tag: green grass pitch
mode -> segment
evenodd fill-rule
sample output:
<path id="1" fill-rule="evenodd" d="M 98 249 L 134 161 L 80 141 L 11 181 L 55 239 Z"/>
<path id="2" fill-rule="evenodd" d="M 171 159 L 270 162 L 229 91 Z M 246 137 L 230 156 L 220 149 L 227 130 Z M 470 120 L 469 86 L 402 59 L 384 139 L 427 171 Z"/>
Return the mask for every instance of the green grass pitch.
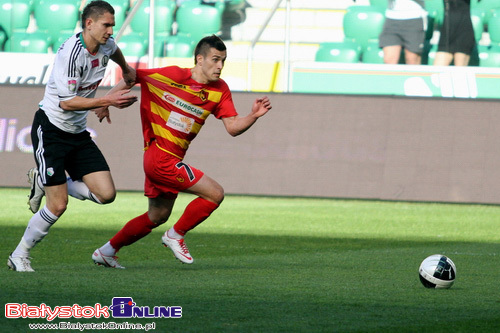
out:
<path id="1" fill-rule="evenodd" d="M 143 239 L 119 252 L 120 262 L 128 269 L 116 270 L 95 266 L 90 258 L 93 250 L 108 240 L 129 219 L 145 212 L 148 201 L 139 193 L 119 192 L 115 203 L 105 206 L 71 199 L 66 213 L 53 227 L 47 237 L 32 252 L 34 273 L 9 272 L 6 265 L 7 257 L 17 244 L 31 215 L 26 204 L 27 189 L 0 189 L 0 253 L 4 269 L 0 270 L 0 304 L 17 303 L 38 306 L 43 303 L 52 306 L 93 306 L 97 303 L 108 307 L 113 297 L 132 297 L 138 306 L 182 306 L 182 318 L 84 319 L 57 319 L 52 322 L 88 323 L 119 322 L 148 324 L 154 322 L 157 332 L 500 332 L 500 206 L 317 199 L 227 196 L 220 208 L 205 222 L 187 235 L 186 242 L 195 260 L 193 265 L 183 265 L 174 259 L 170 251 L 161 246 L 161 235 L 177 218 L 192 196 L 180 195 L 170 220 Z M 437 253 L 448 255 L 457 265 L 457 279 L 450 290 L 424 289 L 418 278 L 418 266 L 426 256 Z M 45 319 L 7 319 L 3 310 L 0 319 L 1 332 L 29 332 L 29 323 L 48 323 Z"/>

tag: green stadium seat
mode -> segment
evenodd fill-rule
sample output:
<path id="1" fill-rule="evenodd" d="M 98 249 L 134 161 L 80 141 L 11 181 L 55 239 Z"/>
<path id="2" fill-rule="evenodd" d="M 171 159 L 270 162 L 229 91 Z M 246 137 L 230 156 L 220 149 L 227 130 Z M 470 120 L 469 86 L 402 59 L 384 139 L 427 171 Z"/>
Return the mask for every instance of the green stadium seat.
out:
<path id="1" fill-rule="evenodd" d="M 9 52 L 39 53 L 48 53 L 51 42 L 50 37 L 47 33 L 39 31 L 31 33 L 20 31 L 14 31 L 11 37 L 6 44 L 5 50 Z"/>
<path id="2" fill-rule="evenodd" d="M 500 11 L 495 11 L 493 16 L 490 19 L 487 26 L 491 42 L 495 44 L 496 44 L 500 43 Z"/>
<path id="3" fill-rule="evenodd" d="M 42 0 L 34 7 L 34 16 L 38 30 L 47 31 L 51 37 L 53 41 L 57 40 L 61 32 L 67 33 L 74 31 L 79 20 L 79 7 L 75 5 L 74 0 L 55 0 L 57 1 Z"/>
<path id="4" fill-rule="evenodd" d="M 484 24 L 488 24 L 490 19 L 493 17 L 494 13 L 496 10 L 500 10 L 500 1 L 496 0 L 482 0 L 478 2 L 478 0 L 472 0 L 471 3 L 471 11 L 474 10 L 480 11 L 482 12 L 483 20 Z"/>
<path id="5" fill-rule="evenodd" d="M 126 56 L 143 57 L 147 52 L 147 45 L 148 41 L 144 37 L 142 34 L 136 33 L 131 33 L 126 35 L 122 36 L 118 43 L 118 45 L 124 55 Z"/>
<path id="6" fill-rule="evenodd" d="M 484 67 L 494 67 L 499 68 L 500 66 L 500 45 L 494 45 L 490 46 L 478 45 L 479 66 Z"/>
<path id="7" fill-rule="evenodd" d="M 483 17 L 482 12 L 476 9 L 471 9 L 471 19 L 473 26 L 476 43 L 480 40 L 481 40 L 484 28 Z"/>
<path id="8" fill-rule="evenodd" d="M 377 40 L 383 28 L 385 17 L 383 11 L 373 6 L 352 6 L 348 7 L 343 19 L 343 28 L 346 39 L 353 39 L 364 49 L 370 41 Z"/>
<path id="9" fill-rule="evenodd" d="M 362 60 L 363 63 L 382 64 L 384 63 L 384 56 L 383 49 L 379 47 L 379 43 L 377 42 L 370 42 L 363 51 L 361 56 Z"/>
<path id="10" fill-rule="evenodd" d="M 381 10 L 385 10 L 386 9 L 388 4 L 388 0 L 370 0 L 369 3 L 372 7 L 373 6 L 380 8 Z"/>
<path id="11" fill-rule="evenodd" d="M 30 1 L 22 0 L 0 0 L 0 30 L 4 31 L 7 36 L 10 36 L 14 30 L 26 30 L 28 27 L 30 22 L 31 6 Z"/>
<path id="12" fill-rule="evenodd" d="M 52 48 L 54 52 L 55 53 L 64 42 L 75 33 L 73 32 L 61 32 L 61 33 L 56 40 L 53 40 Z"/>
<path id="13" fill-rule="evenodd" d="M 117 33 L 123 24 L 126 17 L 126 14 L 129 8 L 129 1 L 127 0 L 107 0 L 108 3 L 113 6 L 113 7 L 115 11 L 115 24 L 114 31 Z"/>
<path id="14" fill-rule="evenodd" d="M 205 36 L 213 34 L 217 34 L 220 32 L 222 24 L 222 16 L 223 10 L 218 7 L 206 4 L 200 4 L 199 1 L 184 1 L 179 7 L 176 14 L 176 19 L 178 26 L 178 32 L 191 35 L 194 40 L 198 40 Z"/>
<path id="15" fill-rule="evenodd" d="M 425 0 L 425 6 L 426 10 L 429 14 L 429 25 L 438 30 L 439 30 L 440 25 L 441 26 L 444 19 L 444 4 L 442 0 Z"/>
<path id="16" fill-rule="evenodd" d="M 2 30 L 0 30 L 0 51 L 2 51 L 4 46 L 5 41 L 7 40 L 7 36 L 6 32 L 5 32 Z"/>
<path id="17" fill-rule="evenodd" d="M 175 1 L 171 0 L 155 0 L 155 17 L 154 27 L 155 35 L 160 34 L 170 34 L 172 29 L 172 25 L 174 21 L 174 14 L 176 6 Z M 149 0 L 144 0 L 135 15 L 130 24 L 130 27 L 133 32 L 140 33 L 145 36 L 149 36 L 149 17 L 150 5 Z"/>
<path id="18" fill-rule="evenodd" d="M 186 34 L 178 33 L 177 35 L 171 36 L 168 38 L 166 46 L 166 57 L 194 57 L 194 49 L 196 45 L 197 41 L 193 40 L 191 36 Z"/>
<path id="19" fill-rule="evenodd" d="M 425 54 L 427 61 L 426 63 L 429 65 L 433 65 L 436 54 L 438 49 L 438 45 L 436 44 L 431 44 L 426 48 L 427 52 L 426 50 Z M 422 62 L 424 65 L 424 54 L 422 57 L 423 62 Z"/>
<path id="20" fill-rule="evenodd" d="M 342 42 L 331 42 L 321 43 L 316 53 L 315 57 L 315 61 L 320 62 L 328 62 L 351 63 L 355 63 L 359 62 L 361 53 L 361 47 L 357 43 L 346 41 Z"/>

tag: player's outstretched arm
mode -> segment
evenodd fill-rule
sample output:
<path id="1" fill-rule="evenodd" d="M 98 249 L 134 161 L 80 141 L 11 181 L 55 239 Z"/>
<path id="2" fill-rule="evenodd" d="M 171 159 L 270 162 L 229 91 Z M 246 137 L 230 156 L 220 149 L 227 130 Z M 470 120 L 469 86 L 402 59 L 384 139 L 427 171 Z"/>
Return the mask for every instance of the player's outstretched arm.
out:
<path id="1" fill-rule="evenodd" d="M 222 119 L 226 129 L 229 134 L 233 136 L 237 136 L 243 133 L 253 125 L 257 120 L 259 118 L 265 115 L 272 108 L 271 103 L 268 97 L 264 96 L 255 100 L 252 106 L 251 112 L 247 116 L 243 117 L 236 116 Z"/>

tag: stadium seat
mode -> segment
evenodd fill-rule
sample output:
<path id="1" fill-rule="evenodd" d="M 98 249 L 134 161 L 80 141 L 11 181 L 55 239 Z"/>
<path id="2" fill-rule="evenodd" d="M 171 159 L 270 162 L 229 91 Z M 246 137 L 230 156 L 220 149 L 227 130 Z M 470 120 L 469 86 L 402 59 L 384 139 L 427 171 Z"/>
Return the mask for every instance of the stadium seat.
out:
<path id="1" fill-rule="evenodd" d="M 4 44 L 7 39 L 7 35 L 5 31 L 1 30 L 0 31 L 0 51 L 2 51 L 4 46 Z"/>
<path id="2" fill-rule="evenodd" d="M 371 40 L 377 40 L 382 30 L 385 19 L 383 11 L 373 6 L 352 6 L 348 7 L 343 19 L 343 29 L 346 38 L 353 39 L 364 49 Z"/>
<path id="3" fill-rule="evenodd" d="M 379 43 L 377 42 L 372 42 L 368 44 L 367 44 L 366 48 L 363 51 L 361 56 L 362 60 L 363 63 L 382 64 L 384 63 L 384 56 L 383 49 L 379 47 Z"/>
<path id="4" fill-rule="evenodd" d="M 439 30 L 440 26 L 441 26 L 444 19 L 444 5 L 442 0 L 425 0 L 425 5 L 426 11 L 430 14 L 428 15 L 429 19 L 429 25 L 432 25 L 432 28 Z"/>
<path id="5" fill-rule="evenodd" d="M 492 44 L 499 44 L 500 42 L 500 11 L 495 11 L 494 15 L 491 17 L 487 25 L 490 38 Z"/>
<path id="6" fill-rule="evenodd" d="M 383 10 L 385 10 L 387 8 L 388 2 L 387 0 L 370 0 L 369 2 L 371 6 L 374 6 L 379 8 Z"/>
<path id="7" fill-rule="evenodd" d="M 62 44 L 70 37 L 75 33 L 71 32 L 62 32 L 58 37 L 56 40 L 53 40 L 52 49 L 54 53 L 57 52 L 57 51 Z"/>
<path id="8" fill-rule="evenodd" d="M 170 57 L 194 57 L 194 49 L 196 45 L 196 41 L 189 35 L 178 33 L 177 35 L 171 36 L 168 38 L 166 46 L 166 52 L 165 56 Z"/>
<path id="9" fill-rule="evenodd" d="M 126 35 L 122 36 L 118 43 L 118 45 L 124 55 L 126 56 L 143 57 L 147 52 L 147 41 L 142 34 L 136 33 L 131 33 Z"/>
<path id="10" fill-rule="evenodd" d="M 427 60 L 425 63 L 424 54 L 422 57 L 422 64 L 428 63 L 426 64 L 431 65 L 433 65 L 435 57 L 437 52 L 438 46 L 437 44 L 431 44 L 433 45 L 428 45 L 425 52 L 425 57 Z"/>
<path id="11" fill-rule="evenodd" d="M 321 43 L 316 53 L 315 57 L 315 61 L 320 62 L 328 62 L 351 63 L 355 63 L 359 62 L 361 53 L 361 47 L 357 43 L 345 41 L 343 42 L 333 42 Z"/>
<path id="12" fill-rule="evenodd" d="M 47 31 L 51 37 L 53 41 L 57 40 L 61 32 L 68 33 L 74 31 L 79 20 L 79 7 L 75 5 L 74 0 L 55 0 L 57 1 L 42 0 L 34 9 L 34 16 L 38 30 Z"/>
<path id="13" fill-rule="evenodd" d="M 201 4 L 197 1 L 184 1 L 179 7 L 176 15 L 176 19 L 178 26 L 178 31 L 182 33 L 191 35 L 194 40 L 198 40 L 207 35 L 216 34 L 220 32 L 222 23 L 222 15 L 223 11 L 218 7 L 207 4 Z M 196 22 L 196 24 L 192 23 Z"/>
<path id="14" fill-rule="evenodd" d="M 38 31 L 36 32 L 30 33 L 19 31 L 14 31 L 11 37 L 6 44 L 5 50 L 9 52 L 41 53 L 48 53 L 49 48 L 51 44 L 51 40 L 47 33 Z"/>
<path id="15" fill-rule="evenodd" d="M 176 6 L 175 1 L 171 0 L 155 0 L 155 17 L 154 27 L 155 35 L 160 34 L 170 34 L 172 29 L 172 25 L 174 21 L 174 14 Z M 150 4 L 148 0 L 144 0 L 130 23 L 130 27 L 133 32 L 141 33 L 145 36 L 149 36 L 149 18 Z"/>
<path id="16" fill-rule="evenodd" d="M 500 67 L 500 45 L 496 45 L 490 46 L 479 45 L 478 47 L 479 61 L 479 66 L 484 67 L 496 67 L 496 68 Z"/>
<path id="17" fill-rule="evenodd" d="M 112 5 L 115 11 L 115 23 L 114 32 L 118 32 L 121 27 L 122 26 L 126 16 L 126 14 L 129 8 L 129 1 L 127 0 L 107 0 L 108 3 Z"/>
<path id="18" fill-rule="evenodd" d="M 14 30 L 23 30 L 25 31 L 28 27 L 30 22 L 31 6 L 31 2 L 24 0 L 0 0 L 0 30 L 3 30 L 7 36 L 10 36 Z"/>
<path id="19" fill-rule="evenodd" d="M 471 11 L 475 10 L 478 11 L 482 12 L 483 21 L 486 26 L 489 22 L 489 21 L 493 16 L 495 11 L 500 9 L 500 1 L 496 0 L 482 0 L 480 1 L 476 0 L 472 0 L 471 3 Z"/>
<path id="20" fill-rule="evenodd" d="M 484 28 L 482 12 L 476 9 L 471 9 L 471 19 L 473 26 L 476 43 L 480 40 L 481 40 Z"/>

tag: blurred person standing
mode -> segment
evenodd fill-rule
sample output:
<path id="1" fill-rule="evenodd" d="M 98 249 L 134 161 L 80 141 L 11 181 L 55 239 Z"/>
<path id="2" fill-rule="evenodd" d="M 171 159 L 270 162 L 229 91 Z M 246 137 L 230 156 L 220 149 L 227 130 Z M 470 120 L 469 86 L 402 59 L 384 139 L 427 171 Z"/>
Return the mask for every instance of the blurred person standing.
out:
<path id="1" fill-rule="evenodd" d="M 388 0 L 388 5 L 385 14 L 386 19 L 384 25 L 383 30 L 379 37 L 379 46 L 383 49 L 384 55 L 384 64 L 398 64 L 401 54 L 401 52 L 404 48 L 404 55 L 405 63 L 411 65 L 416 65 L 421 64 L 421 57 L 424 47 L 425 35 L 427 28 L 427 12 L 425 9 L 425 0 Z"/>
<path id="2" fill-rule="evenodd" d="M 440 37 L 438 45 L 438 50 L 435 57 L 434 65 L 441 66 L 448 66 L 453 62 L 455 66 L 467 66 L 471 55 L 475 46 L 475 40 L 473 27 L 470 12 L 470 0 L 444 0 L 444 18 L 443 23 L 440 29 Z"/>

